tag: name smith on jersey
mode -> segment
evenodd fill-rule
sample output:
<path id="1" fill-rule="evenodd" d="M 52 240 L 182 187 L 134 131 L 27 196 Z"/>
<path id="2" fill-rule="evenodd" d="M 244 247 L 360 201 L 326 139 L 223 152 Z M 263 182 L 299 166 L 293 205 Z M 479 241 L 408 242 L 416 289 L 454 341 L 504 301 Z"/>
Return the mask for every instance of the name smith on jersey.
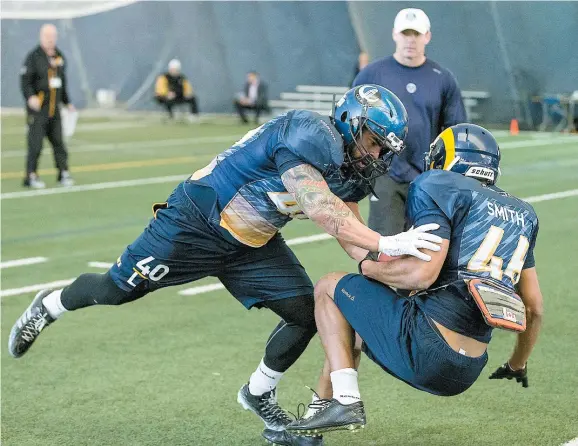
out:
<path id="1" fill-rule="evenodd" d="M 504 206 L 501 206 L 494 202 L 488 201 L 487 205 L 488 211 L 488 215 L 499 218 L 507 222 L 513 222 L 517 225 L 523 228 L 525 227 L 524 215 L 518 211 L 508 208 Z"/>

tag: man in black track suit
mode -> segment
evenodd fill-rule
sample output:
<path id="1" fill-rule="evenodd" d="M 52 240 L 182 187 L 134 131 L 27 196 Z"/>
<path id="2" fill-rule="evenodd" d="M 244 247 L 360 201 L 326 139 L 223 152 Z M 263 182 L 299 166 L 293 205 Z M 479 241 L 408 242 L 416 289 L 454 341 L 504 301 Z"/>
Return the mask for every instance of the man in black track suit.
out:
<path id="1" fill-rule="evenodd" d="M 38 189 L 45 187 L 45 183 L 39 178 L 37 171 L 39 158 L 42 150 L 43 140 L 45 136 L 49 139 L 54 151 L 54 158 L 58 174 L 57 180 L 61 186 L 71 186 L 75 183 L 69 173 L 68 160 L 68 153 L 62 137 L 62 124 L 59 106 L 60 102 L 65 104 L 70 111 L 74 111 L 74 107 L 69 101 L 66 86 L 66 59 L 56 46 L 57 30 L 53 24 L 44 24 L 40 31 L 40 44 L 31 51 L 27 56 L 21 71 L 21 91 L 26 101 L 28 132 L 28 150 L 26 166 L 26 175 L 23 182 L 24 186 Z"/>

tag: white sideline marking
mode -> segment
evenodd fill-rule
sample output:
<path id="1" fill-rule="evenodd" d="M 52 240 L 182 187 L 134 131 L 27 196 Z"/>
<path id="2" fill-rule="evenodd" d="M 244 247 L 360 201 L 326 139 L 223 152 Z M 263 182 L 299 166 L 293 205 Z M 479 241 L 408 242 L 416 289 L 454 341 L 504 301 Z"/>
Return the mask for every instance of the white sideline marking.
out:
<path id="1" fill-rule="evenodd" d="M 51 195 L 96 190 L 101 190 L 118 188 L 145 185 L 182 181 L 191 175 L 192 171 L 184 174 L 168 176 L 129 180 L 89 184 L 85 185 L 78 185 L 65 188 L 60 187 L 35 190 L 31 190 L 15 192 L 1 193 L 0 198 L 2 200 L 18 198 L 25 198 L 43 195 Z"/>
<path id="2" fill-rule="evenodd" d="M 299 237 L 292 239 L 286 241 L 287 245 L 291 246 L 310 243 L 318 241 L 325 240 L 333 238 L 332 236 L 326 233 L 321 233 L 323 234 L 318 234 L 310 236 Z"/>
<path id="3" fill-rule="evenodd" d="M 578 195 L 578 189 L 571 190 L 559 192 L 529 197 L 522 199 L 530 203 L 534 203 L 538 202 L 554 200 L 557 199 L 570 197 Z"/>
<path id="4" fill-rule="evenodd" d="M 71 153 L 110 151 L 115 151 L 127 149 L 138 149 L 157 148 L 161 149 L 166 147 L 192 144 L 231 142 L 239 138 L 239 134 L 231 135 L 208 137 L 185 138 L 177 139 L 170 139 L 139 141 L 130 141 L 119 143 L 106 143 L 84 144 L 75 149 L 76 144 L 71 144 Z M 3 150 L 1 154 L 2 158 L 19 157 L 24 157 L 28 154 L 24 148 L 20 150 Z"/>
<path id="5" fill-rule="evenodd" d="M 112 263 L 108 262 L 100 262 L 95 261 L 91 262 L 88 262 L 88 266 L 91 267 L 97 268 L 108 269 L 112 266 Z"/>
<path id="6" fill-rule="evenodd" d="M 59 281 L 49 283 L 34 285 L 26 287 L 0 291 L 0 297 L 13 296 L 41 290 L 47 288 L 54 288 L 66 286 L 71 283 L 74 279 Z M 544 201 L 554 200 L 578 195 L 578 189 L 523 198 L 523 200 L 534 203 Z M 224 289 L 223 285 L 219 283 L 206 285 L 189 288 L 181 291 L 178 294 L 187 296 L 196 295 L 218 290 Z M 310 236 L 298 237 L 287 241 L 288 245 L 293 246 L 303 244 L 311 243 L 332 238 L 329 234 L 323 233 Z M 105 263 L 103 262 L 90 262 L 93 263 Z"/>
<path id="7" fill-rule="evenodd" d="M 0 291 L 0 297 L 5 297 L 18 295 L 41 291 L 41 290 L 55 288 L 60 288 L 68 285 L 73 282 L 76 278 L 71 278 L 73 279 L 62 280 L 46 283 L 33 285 L 25 287 L 5 290 Z"/>
<path id="8" fill-rule="evenodd" d="M 517 137 L 529 137 L 535 139 L 549 138 L 556 137 L 573 136 L 571 135 L 564 135 L 557 132 L 535 131 L 528 131 L 522 130 Z M 509 130 L 490 130 L 493 136 L 496 138 L 514 137 Z"/>
<path id="9" fill-rule="evenodd" d="M 46 262 L 48 259 L 44 257 L 34 257 L 30 258 L 26 258 L 8 261 L 0 262 L 0 269 L 22 266 L 36 264 Z"/>
<path id="10" fill-rule="evenodd" d="M 578 437 L 575 438 L 561 445 L 562 446 L 578 446 Z"/>
<path id="11" fill-rule="evenodd" d="M 110 122 L 97 122 L 78 124 L 75 130 L 75 133 L 81 133 L 108 130 L 116 130 L 132 128 L 144 127 L 149 125 L 149 123 L 140 121 L 129 121 L 121 122 L 123 121 L 116 122 L 112 121 Z M 13 127 L 2 130 L 2 135 L 10 135 L 10 136 L 23 134 L 26 135 L 27 131 L 27 127 L 23 125 L 21 128 L 17 128 Z"/>
<path id="12" fill-rule="evenodd" d="M 578 138 L 571 136 L 559 136 L 548 140 L 536 139 L 538 140 L 533 140 L 511 141 L 499 144 L 500 149 L 512 149 L 530 147 L 544 146 L 556 144 L 574 144 L 578 145 Z"/>
<path id="13" fill-rule="evenodd" d="M 226 288 L 220 283 L 213 284 L 205 285 L 186 289 L 178 292 L 179 295 L 189 296 L 206 293 L 223 289 Z"/>

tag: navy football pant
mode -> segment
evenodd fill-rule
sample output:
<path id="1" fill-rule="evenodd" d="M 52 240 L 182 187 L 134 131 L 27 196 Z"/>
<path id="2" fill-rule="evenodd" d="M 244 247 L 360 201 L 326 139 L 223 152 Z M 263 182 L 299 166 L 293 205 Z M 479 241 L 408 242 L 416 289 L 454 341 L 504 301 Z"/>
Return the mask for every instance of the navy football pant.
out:
<path id="1" fill-rule="evenodd" d="M 266 346 L 265 364 L 272 369 L 282 372 L 295 362 L 316 332 L 314 313 L 313 287 L 301 264 L 279 234 L 261 248 L 250 248 L 223 237 L 219 230 L 209 223 L 193 202 L 195 195 L 204 193 L 194 184 L 187 181 L 177 187 L 165 205 L 158 207 L 153 218 L 145 230 L 126 250 L 106 274 L 84 274 L 63 291 L 61 300 L 64 307 L 73 310 L 93 305 L 117 305 L 130 302 L 160 288 L 187 283 L 209 276 L 218 277 L 228 291 L 248 309 L 254 306 L 269 308 L 282 318 Z"/>
<path id="2" fill-rule="evenodd" d="M 434 327 L 433 321 L 420 310 L 413 299 L 397 295 L 391 288 L 357 274 L 350 274 L 343 277 L 338 283 L 335 290 L 334 301 L 349 323 L 364 341 L 363 350 L 367 356 L 388 373 L 418 389 L 437 395 L 446 396 L 456 395 L 465 391 L 473 384 L 480 374 L 487 361 L 487 353 L 479 357 L 468 357 L 460 354 L 452 349 Z"/>

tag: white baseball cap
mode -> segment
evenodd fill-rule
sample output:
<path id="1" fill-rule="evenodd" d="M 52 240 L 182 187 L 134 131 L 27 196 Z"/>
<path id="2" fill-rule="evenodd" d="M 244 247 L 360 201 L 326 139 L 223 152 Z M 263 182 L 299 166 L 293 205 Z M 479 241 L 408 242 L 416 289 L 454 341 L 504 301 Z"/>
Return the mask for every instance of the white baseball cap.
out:
<path id="1" fill-rule="evenodd" d="M 431 29 L 430 20 L 424 11 L 420 9 L 410 8 L 402 9 L 397 15 L 394 22 L 394 32 L 399 33 L 408 29 L 415 30 L 421 34 L 425 34 Z"/>
<path id="2" fill-rule="evenodd" d="M 173 59 L 169 62 L 168 67 L 170 71 L 172 69 L 181 71 L 181 62 L 177 59 Z"/>

